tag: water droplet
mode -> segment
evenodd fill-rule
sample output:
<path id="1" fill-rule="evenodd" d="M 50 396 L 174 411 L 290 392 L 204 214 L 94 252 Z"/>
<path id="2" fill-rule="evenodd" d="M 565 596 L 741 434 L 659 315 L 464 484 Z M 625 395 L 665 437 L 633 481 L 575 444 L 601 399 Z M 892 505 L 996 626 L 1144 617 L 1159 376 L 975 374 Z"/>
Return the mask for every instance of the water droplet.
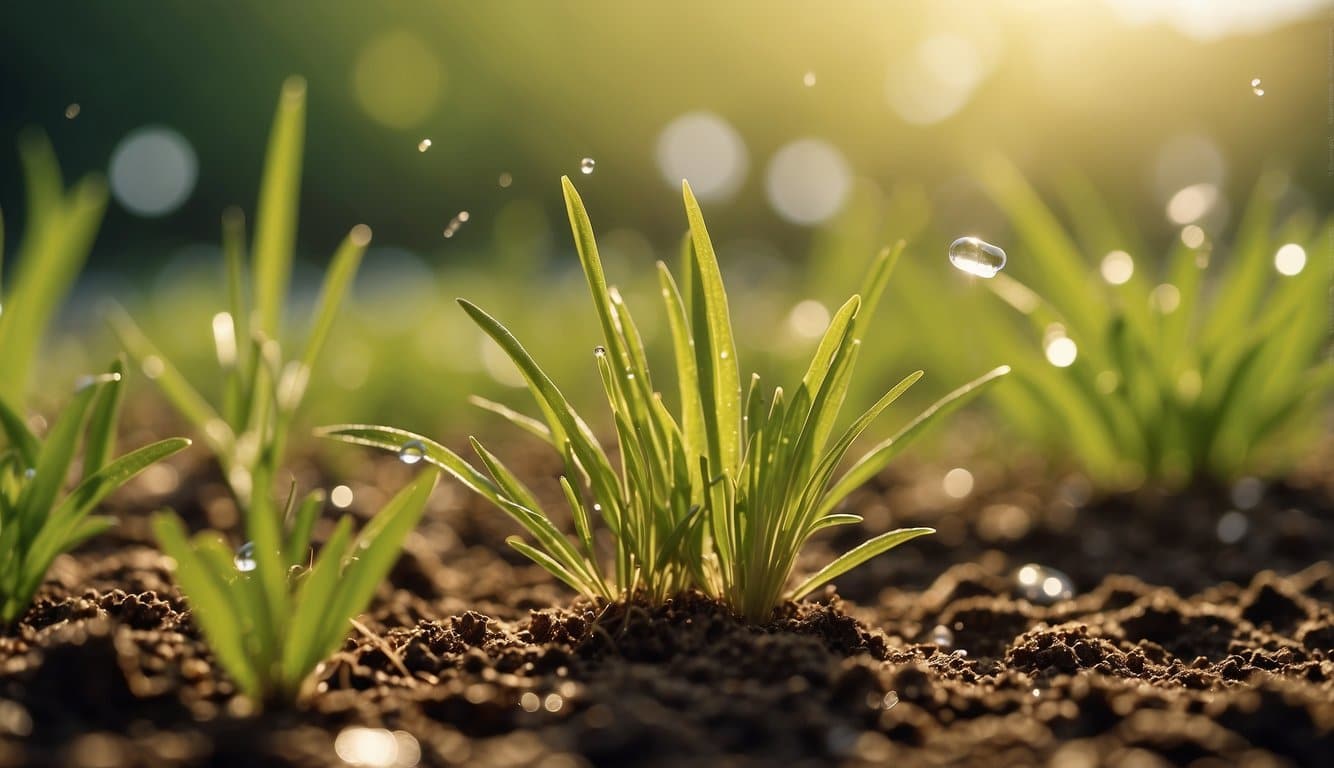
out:
<path id="1" fill-rule="evenodd" d="M 816 83 L 816 74 L 812 71 L 807 71 L 803 77 L 803 83 L 805 87 L 813 87 Z"/>
<path id="2" fill-rule="evenodd" d="M 464 210 L 455 215 L 447 225 L 442 233 L 445 238 L 451 238 L 456 233 L 463 223 L 467 222 L 470 218 L 470 213 Z"/>
<path id="3" fill-rule="evenodd" d="M 892 690 L 884 695 L 882 702 L 883 708 L 887 710 L 893 708 L 899 701 L 899 697 L 896 691 Z"/>
<path id="4" fill-rule="evenodd" d="M 580 170 L 582 174 L 587 175 L 592 174 L 595 168 L 596 162 L 592 157 L 584 157 L 580 163 Z"/>
<path id="5" fill-rule="evenodd" d="M 984 278 L 992 278 L 1005 266 L 1007 257 L 1002 249 L 975 237 L 962 237 L 950 244 L 948 253 L 950 262 L 957 268 L 969 274 Z"/>
<path id="6" fill-rule="evenodd" d="M 508 172 L 502 172 L 498 178 L 498 186 L 503 189 L 509 188 L 513 182 L 512 174 Z"/>
<path id="7" fill-rule="evenodd" d="M 26 480 L 33 480 L 36 476 L 36 472 L 35 468 L 29 467 L 24 470 L 23 475 Z"/>
<path id="8" fill-rule="evenodd" d="M 246 573 L 254 571 L 257 566 L 256 560 L 254 559 L 255 547 L 254 543 L 249 541 L 242 544 L 236 551 L 234 558 L 234 565 L 239 572 Z"/>
<path id="9" fill-rule="evenodd" d="M 1229 510 L 1220 517 L 1216 526 L 1216 535 L 1220 542 L 1227 544 L 1233 544 L 1239 542 L 1246 534 L 1249 528 L 1249 522 L 1244 514 L 1236 510 Z"/>
<path id="10" fill-rule="evenodd" d="M 77 103 L 71 103 L 65 109 L 64 114 L 67 119 L 74 119 L 81 113 L 81 106 Z"/>
<path id="11" fill-rule="evenodd" d="M 1074 587 L 1071 578 L 1059 570 L 1045 566 L 1030 563 L 1018 568 L 1014 575 L 1015 590 L 1019 596 L 1037 605 L 1048 605 L 1074 597 Z"/>
<path id="12" fill-rule="evenodd" d="M 942 648 L 947 649 L 952 648 L 954 641 L 954 635 L 952 630 L 948 627 L 942 624 L 938 624 L 932 630 L 929 637 L 930 642 Z"/>
<path id="13" fill-rule="evenodd" d="M 727 351 L 725 350 L 720 352 L 720 359 L 728 359 L 730 355 L 731 354 Z"/>
<path id="14" fill-rule="evenodd" d="M 409 440 L 403 444 L 398 453 L 399 460 L 404 464 L 413 465 L 421 461 L 426 453 L 426 447 L 421 441 L 415 440 Z"/>
<path id="15" fill-rule="evenodd" d="M 1253 78 L 1250 83 L 1252 91 L 1256 96 L 1263 96 L 1265 92 L 1261 86 L 1262 82 L 1260 78 Z"/>
<path id="16" fill-rule="evenodd" d="M 426 152 L 432 145 L 432 141 L 428 138 L 423 138 L 417 146 L 418 151 L 422 153 Z"/>
<path id="17" fill-rule="evenodd" d="M 602 358 L 606 356 L 606 349 L 603 345 L 599 345 L 594 348 L 594 355 L 598 358 Z"/>

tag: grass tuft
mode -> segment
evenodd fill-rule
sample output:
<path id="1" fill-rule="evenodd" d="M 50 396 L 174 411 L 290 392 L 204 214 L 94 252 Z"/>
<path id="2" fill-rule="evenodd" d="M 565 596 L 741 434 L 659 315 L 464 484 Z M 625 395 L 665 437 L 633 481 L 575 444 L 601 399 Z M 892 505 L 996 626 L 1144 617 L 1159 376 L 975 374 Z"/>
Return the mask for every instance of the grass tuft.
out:
<path id="1" fill-rule="evenodd" d="M 323 436 L 398 452 L 408 445 L 512 516 L 532 540 L 510 539 L 510 544 L 584 597 L 609 601 L 641 593 L 657 603 L 694 586 L 727 603 L 737 614 L 755 622 L 767 620 L 781 599 L 800 597 L 871 558 L 931 529 L 915 528 L 885 532 L 846 553 L 791 589 L 788 585 L 799 552 L 812 534 L 825 528 L 860 521 L 860 516 L 835 511 L 846 495 L 879 470 L 928 423 L 989 386 L 1009 370 L 1003 367 L 952 393 L 861 459 L 836 483 L 834 477 L 847 452 L 870 424 L 922 375 L 910 374 L 841 432 L 835 430 L 864 333 L 903 245 L 882 251 L 872 264 L 860 294 L 849 299 L 834 317 L 802 381 L 790 396 L 778 387 L 767 397 L 753 375 L 744 393 L 721 272 L 699 207 L 688 185 L 682 187 L 690 234 L 684 245 L 681 283 L 660 263 L 659 276 L 676 359 L 680 412 L 673 416 L 652 381 L 642 340 L 627 305 L 605 276 L 590 221 L 577 191 L 567 177 L 562 184 L 572 231 L 604 338 L 593 354 L 612 415 L 621 459 L 616 467 L 587 424 L 525 348 L 501 322 L 465 299 L 458 304 L 518 367 L 538 405 L 540 421 L 483 400 L 482 405 L 553 445 L 566 463 L 561 485 L 575 525 L 573 538 L 556 528 L 529 488 L 476 439 L 472 444 L 486 471 L 485 475 L 437 442 L 406 430 L 368 425 L 338 425 L 317 430 Z M 603 564 L 593 530 L 599 520 L 613 543 L 612 563 Z"/>

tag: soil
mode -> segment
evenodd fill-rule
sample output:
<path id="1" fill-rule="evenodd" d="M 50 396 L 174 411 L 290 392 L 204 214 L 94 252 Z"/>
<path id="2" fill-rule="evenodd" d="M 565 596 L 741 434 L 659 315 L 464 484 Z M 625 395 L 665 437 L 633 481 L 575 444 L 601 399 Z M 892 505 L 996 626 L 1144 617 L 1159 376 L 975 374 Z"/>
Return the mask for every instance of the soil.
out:
<path id="1" fill-rule="evenodd" d="M 942 491 L 943 466 L 902 465 L 849 500 L 867 521 L 811 543 L 802 570 L 889 526 L 927 524 L 940 530 L 856 569 L 815 599 L 785 606 L 764 626 L 745 626 L 702 595 L 684 595 L 662 607 L 582 604 L 501 542 L 516 531 L 508 519 L 452 485 L 443 485 L 358 632 L 317 673 L 318 691 L 303 708 L 254 713 L 215 665 L 146 530 L 146 513 L 171 505 L 193 526 L 235 530 L 237 514 L 214 470 L 194 453 L 169 467 L 150 470 L 114 500 L 119 529 L 58 560 L 29 614 L 0 636 L 0 765 L 106 766 L 575 766 L 944 765 L 1085 767 L 1331 765 L 1334 753 L 1334 495 L 1328 472 L 1297 472 L 1285 483 L 1094 498 L 1077 478 L 1052 483 L 1044 466 L 971 464 L 975 485 L 959 500 Z M 336 468 L 309 461 L 298 474 L 303 486 L 325 477 L 343 478 L 355 493 L 351 513 L 364 515 L 404 482 L 409 468 L 347 448 Z M 540 496 L 558 499 L 555 460 L 536 453 L 515 459 Z"/>

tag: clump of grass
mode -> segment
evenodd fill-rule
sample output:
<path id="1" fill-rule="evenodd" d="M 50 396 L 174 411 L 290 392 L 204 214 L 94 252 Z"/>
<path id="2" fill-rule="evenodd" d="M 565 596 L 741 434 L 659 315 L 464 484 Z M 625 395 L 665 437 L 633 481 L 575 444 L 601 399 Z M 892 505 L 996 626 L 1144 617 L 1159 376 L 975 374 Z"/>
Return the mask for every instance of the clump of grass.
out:
<path id="1" fill-rule="evenodd" d="M 0 424 L 4 442 L 0 449 L 0 622 L 11 623 L 25 611 L 55 557 L 114 525 L 114 518 L 90 514 L 105 497 L 151 464 L 184 448 L 190 441 L 178 438 L 157 442 L 113 460 L 121 396 L 122 365 L 117 361 L 106 375 L 85 378 L 43 439 L 31 432 L 22 410 L 35 359 L 50 321 L 87 258 L 106 205 L 106 187 L 99 178 L 88 177 L 66 192 L 54 153 L 43 135 L 27 132 L 20 141 L 20 156 L 27 180 L 28 211 L 14 284 L 0 295 Z M 69 494 L 64 492 L 81 444 L 84 449 L 76 486 Z M 3 221 L 0 217 L 0 266 L 3 261 Z"/>
<path id="2" fill-rule="evenodd" d="M 218 662 L 242 691 L 255 703 L 295 701 L 303 692 L 303 685 L 316 665 L 341 645 L 355 617 L 363 611 L 396 560 L 405 537 L 416 526 L 439 473 L 434 470 L 423 473 L 391 499 L 353 539 L 351 517 L 342 517 L 317 558 L 310 556 L 310 536 L 322 499 L 309 497 L 297 510 L 287 510 L 295 523 L 284 537 L 275 518 L 252 528 L 253 543 L 243 553 L 234 553 L 219 533 L 207 530 L 190 538 L 177 516 L 164 513 L 154 517 L 153 529 L 165 553 L 173 559 L 175 576 L 190 604 L 193 618 L 203 631 Z"/>
<path id="3" fill-rule="evenodd" d="M 155 346 L 125 312 L 116 307 L 108 318 L 121 345 L 149 378 L 154 381 L 179 414 L 193 426 L 218 461 L 240 506 L 251 516 L 275 513 L 271 492 L 284 455 L 292 421 L 305 395 L 310 375 L 372 235 L 363 224 L 351 229 L 334 255 L 311 320 L 311 329 L 298 358 L 285 359 L 279 340 L 294 253 L 305 108 L 305 83 L 298 77 L 285 82 L 268 145 L 248 271 L 243 217 L 235 210 L 224 216 L 222 235 L 228 305 L 213 317 L 212 332 L 222 386 L 221 403 L 210 403 Z"/>
<path id="4" fill-rule="evenodd" d="M 0 453 L 0 622 L 10 623 L 24 612 L 56 556 L 107 530 L 116 523 L 113 517 L 89 514 L 105 497 L 152 464 L 187 447 L 191 442 L 180 437 L 159 441 L 114 459 L 122 380 L 122 365 L 117 362 L 107 374 L 86 378 L 53 423 L 44 440 L 31 433 L 21 415 L 0 400 L 0 426 L 9 443 Z M 81 443 L 83 450 L 77 485 L 68 494 L 63 492 Z"/>
<path id="5" fill-rule="evenodd" d="M 986 282 L 996 295 L 1026 318 L 1033 331 L 1025 333 L 1004 322 L 981 322 L 994 348 L 1016 362 L 1018 384 L 994 398 L 1012 427 L 1074 457 L 1096 481 L 1109 488 L 1133 486 L 1147 479 L 1170 486 L 1206 479 L 1227 481 L 1242 475 L 1278 472 L 1308 445 L 1314 418 L 1334 383 L 1334 363 L 1320 360 L 1328 337 L 1324 313 L 1326 282 L 1311 265 L 1294 275 L 1279 274 L 1273 263 L 1281 242 L 1317 254 L 1334 235 L 1332 226 L 1303 212 L 1276 223 L 1277 180 L 1267 177 L 1258 184 L 1229 243 L 1215 247 L 1202 230 L 1185 232 L 1168 253 L 1164 275 L 1152 275 L 1137 233 L 1123 228 L 1089 184 L 1073 178 L 1062 189 L 1075 226 L 1072 235 L 1011 165 L 997 159 L 984 168 L 983 182 L 1013 222 L 1025 249 L 1017 264 L 1031 262 L 1032 287 L 1004 274 Z M 1102 280 L 1087 255 L 1104 260 Z"/>
<path id="6" fill-rule="evenodd" d="M 112 311 L 110 322 L 121 344 L 185 419 L 195 427 L 220 464 L 243 513 L 247 543 L 234 553 L 217 532 L 205 531 L 190 539 L 178 518 L 165 512 L 154 519 L 154 530 L 164 551 L 175 561 L 176 577 L 220 664 L 249 698 L 258 703 L 293 700 L 314 666 L 337 647 L 397 557 L 402 541 L 418 520 L 438 474 L 432 470 L 413 482 L 382 509 L 352 542 L 351 517 L 342 517 L 317 560 L 310 553 L 311 532 L 325 502 L 322 490 L 312 490 L 298 503 L 294 487 L 282 506 L 273 495 L 276 476 L 281 467 L 293 419 L 303 399 L 310 376 L 371 236 L 366 226 L 355 226 L 335 252 L 312 317 L 310 331 L 298 357 L 285 359 L 279 340 L 294 251 L 305 106 L 305 82 L 293 77 L 283 87 L 265 161 L 252 254 L 247 270 L 243 223 L 239 212 L 223 217 L 223 246 L 229 305 L 213 317 L 212 330 L 222 386 L 221 402 L 215 405 L 202 395 L 121 310 Z"/>
<path id="7" fill-rule="evenodd" d="M 835 315 L 803 379 L 790 397 L 779 387 L 766 397 L 753 375 L 744 399 L 732 328 L 719 268 L 700 210 L 688 185 L 683 188 L 690 233 L 684 249 L 683 290 L 665 265 L 659 264 L 659 277 L 671 331 L 678 377 L 679 415 L 671 414 L 651 379 L 643 343 L 627 306 L 614 287 L 608 286 L 584 204 L 567 177 L 563 184 L 572 231 L 605 338 L 594 355 L 614 421 L 621 461 L 617 469 L 585 421 L 517 339 L 501 323 L 470 302 L 459 300 L 465 312 L 515 361 L 543 413 L 540 422 L 493 403 L 481 403 L 552 445 L 565 460 L 561 484 L 576 526 L 574 541 L 559 530 L 523 482 L 477 440 L 471 441 L 488 474 L 483 474 L 435 441 L 405 430 L 367 425 L 340 425 L 319 429 L 325 436 L 396 451 L 412 462 L 422 457 L 446 470 L 512 516 L 533 537 L 533 544 L 513 537 L 510 544 L 587 598 L 611 600 L 641 592 L 656 602 L 694 586 L 722 600 L 749 621 L 764 621 L 784 596 L 798 598 L 874 556 L 932 530 L 918 527 L 885 532 L 849 551 L 791 589 L 787 588 L 797 555 L 813 532 L 860 521 L 860 516 L 837 511 L 842 499 L 885 466 L 920 429 L 1007 372 L 1002 367 L 948 396 L 861 458 L 836 482 L 834 476 L 851 445 L 884 410 L 922 375 L 920 371 L 905 378 L 831 441 L 865 330 L 903 245 L 878 255 L 859 295 L 851 297 Z M 594 524 L 600 519 L 614 542 L 613 563 L 604 568 L 595 545 Z"/>
<path id="8" fill-rule="evenodd" d="M 32 376 L 34 362 L 49 323 L 85 263 L 107 204 L 106 184 L 98 177 L 87 177 L 65 191 L 56 157 L 44 134 L 27 131 L 20 140 L 20 158 L 26 179 L 27 211 L 24 234 L 18 253 L 18 267 L 11 286 L 0 294 L 0 356 L 5 372 L 0 378 L 0 400 L 18 409 L 24 401 Z M 4 221 L 0 215 L 0 268 L 3 264 Z"/>

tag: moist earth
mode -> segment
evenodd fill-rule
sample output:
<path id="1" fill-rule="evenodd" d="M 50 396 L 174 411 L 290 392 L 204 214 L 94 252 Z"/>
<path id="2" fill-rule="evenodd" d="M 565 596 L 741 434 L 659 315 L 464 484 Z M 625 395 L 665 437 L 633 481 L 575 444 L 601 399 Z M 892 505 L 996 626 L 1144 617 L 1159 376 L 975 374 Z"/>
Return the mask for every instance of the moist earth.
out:
<path id="1" fill-rule="evenodd" d="M 857 569 L 811 600 L 782 606 L 764 626 L 745 626 L 704 595 L 685 594 L 663 606 L 582 603 L 502 543 L 515 527 L 454 485 L 442 485 L 386 585 L 341 650 L 316 672 L 316 690 L 304 707 L 254 713 L 215 664 L 146 529 L 147 512 L 171 505 L 197 528 L 236 529 L 236 512 L 214 470 L 190 458 L 145 474 L 114 501 L 118 530 L 57 561 L 30 612 L 0 635 L 0 765 L 169 766 L 467 765 L 474 766 L 882 765 L 1221 766 L 1329 765 L 1334 746 L 1334 510 L 1327 472 L 1297 472 L 1285 483 L 1094 497 L 1077 477 L 1052 483 L 1044 467 L 974 465 L 975 485 L 957 500 L 942 491 L 943 467 L 917 464 L 883 476 L 848 502 L 866 521 L 811 544 L 799 567 L 806 570 L 888 526 L 927 524 L 939 529 Z M 408 467 L 365 457 L 337 468 L 308 461 L 297 474 L 303 484 L 328 476 L 355 478 L 350 513 L 365 516 L 406 480 Z M 558 499 L 556 462 L 536 453 L 518 461 L 540 496 Z"/>

